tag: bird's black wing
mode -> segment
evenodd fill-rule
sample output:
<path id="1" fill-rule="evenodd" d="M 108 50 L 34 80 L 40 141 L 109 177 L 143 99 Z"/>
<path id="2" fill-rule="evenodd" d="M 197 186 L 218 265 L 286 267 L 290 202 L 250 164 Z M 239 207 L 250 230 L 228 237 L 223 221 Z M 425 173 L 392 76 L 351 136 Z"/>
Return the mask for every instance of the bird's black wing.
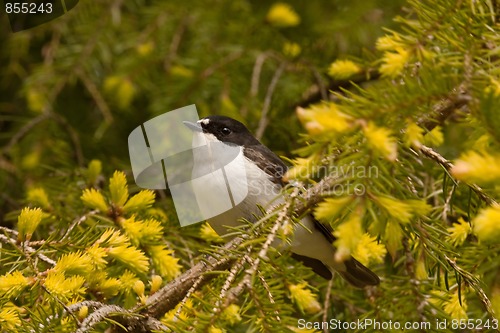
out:
<path id="1" fill-rule="evenodd" d="M 244 151 L 244 155 L 250 160 L 254 162 L 260 169 L 270 176 L 270 180 L 274 183 L 282 186 L 284 185 L 282 179 L 283 175 L 287 172 L 287 167 L 284 163 L 278 156 L 265 146 L 261 144 L 257 145 L 253 145 L 245 147 Z"/>

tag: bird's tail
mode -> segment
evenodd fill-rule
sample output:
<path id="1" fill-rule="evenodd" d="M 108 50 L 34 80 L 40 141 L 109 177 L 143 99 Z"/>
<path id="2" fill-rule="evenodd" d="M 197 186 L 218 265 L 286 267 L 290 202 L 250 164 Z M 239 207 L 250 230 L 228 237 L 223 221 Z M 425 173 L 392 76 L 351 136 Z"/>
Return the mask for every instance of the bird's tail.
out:
<path id="1" fill-rule="evenodd" d="M 302 262 L 304 265 L 309 267 L 317 274 L 328 280 L 332 279 L 332 272 L 336 271 L 348 282 L 354 286 L 360 288 L 371 285 L 377 285 L 381 282 L 378 276 L 358 261 L 352 257 L 341 264 L 330 262 L 330 266 L 317 259 L 299 255 L 295 253 L 292 253 L 292 257 L 297 260 Z"/>
<path id="2" fill-rule="evenodd" d="M 350 259 L 343 262 L 345 266 L 345 270 L 339 271 L 338 272 L 343 278 L 351 284 L 356 287 L 361 288 L 365 287 L 369 285 L 379 285 L 380 281 L 379 277 L 369 269 L 363 265 L 355 259 L 351 257 Z"/>

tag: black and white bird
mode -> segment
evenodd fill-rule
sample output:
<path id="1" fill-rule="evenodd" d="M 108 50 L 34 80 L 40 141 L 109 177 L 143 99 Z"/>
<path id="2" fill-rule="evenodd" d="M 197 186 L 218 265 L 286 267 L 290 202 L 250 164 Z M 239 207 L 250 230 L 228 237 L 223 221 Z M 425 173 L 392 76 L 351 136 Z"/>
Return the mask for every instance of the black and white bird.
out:
<path id="1" fill-rule="evenodd" d="M 244 168 L 246 175 L 246 182 L 238 182 L 238 178 L 231 181 L 232 191 L 238 193 L 246 193 L 244 199 L 232 208 L 219 215 L 211 217 L 208 222 L 219 235 L 225 235 L 228 231 L 227 227 L 239 226 L 239 219 L 255 220 L 255 215 L 261 214 L 258 206 L 269 208 L 271 202 L 276 205 L 276 199 L 280 194 L 283 184 L 282 177 L 288 168 L 281 159 L 268 148 L 259 142 L 241 122 L 228 117 L 216 115 L 203 118 L 196 123 L 184 122 L 198 137 L 205 141 L 206 145 L 215 144 L 221 144 L 239 148 L 239 153 L 232 157 L 238 162 L 232 164 Z M 302 262 L 318 274 L 326 279 L 331 279 L 334 271 L 338 272 L 341 276 L 351 284 L 360 288 L 370 285 L 377 285 L 380 281 L 378 276 L 352 257 L 342 262 L 335 261 L 335 255 L 336 249 L 333 245 L 335 238 L 332 233 L 332 229 L 316 220 L 312 215 L 308 215 L 302 219 L 300 224 L 295 224 L 290 244 L 290 249 L 294 258 Z M 205 154 L 195 162 L 206 167 L 217 164 L 218 154 Z M 217 185 L 211 184 L 209 178 L 203 186 L 207 190 L 217 197 Z"/>

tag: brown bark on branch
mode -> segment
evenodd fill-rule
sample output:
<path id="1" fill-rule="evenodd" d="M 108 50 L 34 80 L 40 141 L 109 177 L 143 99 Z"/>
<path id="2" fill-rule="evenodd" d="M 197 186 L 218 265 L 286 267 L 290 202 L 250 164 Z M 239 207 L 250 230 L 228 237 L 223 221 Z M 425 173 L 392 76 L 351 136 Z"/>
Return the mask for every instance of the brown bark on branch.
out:
<path id="1" fill-rule="evenodd" d="M 221 249 L 220 253 L 220 257 L 210 256 L 205 260 L 200 262 L 174 280 L 169 283 L 153 295 L 147 299 L 146 305 L 141 311 L 141 313 L 158 318 L 168 311 L 174 308 L 183 298 L 187 293 L 194 282 L 204 275 L 205 277 L 198 286 L 199 288 L 217 275 L 211 274 L 207 275 L 207 272 L 225 270 L 229 268 L 235 259 L 227 255 L 227 252 L 232 249 L 236 249 L 243 241 L 242 237 L 237 237 L 224 245 Z M 338 178 L 335 177 L 327 177 L 300 195 L 301 200 L 297 200 L 294 206 L 293 214 L 301 215 L 321 200 L 321 195 L 329 190 Z"/>

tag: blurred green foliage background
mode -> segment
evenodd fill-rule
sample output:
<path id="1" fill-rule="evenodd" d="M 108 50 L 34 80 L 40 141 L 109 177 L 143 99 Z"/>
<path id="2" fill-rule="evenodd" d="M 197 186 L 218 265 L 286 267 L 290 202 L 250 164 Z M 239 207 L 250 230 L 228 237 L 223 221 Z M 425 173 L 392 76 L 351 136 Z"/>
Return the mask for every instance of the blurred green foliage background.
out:
<path id="1" fill-rule="evenodd" d="M 67 14 L 46 24 L 13 34 L 6 16 L 0 16 L 0 76 L 0 224 L 7 224 L 5 214 L 20 209 L 26 188 L 42 184 L 55 197 L 64 198 L 66 190 L 60 186 L 69 175 L 75 175 L 92 159 L 101 159 L 106 175 L 117 169 L 130 170 L 126 138 L 131 130 L 148 119 L 185 105 L 196 104 L 201 116 L 212 114 L 228 115 L 245 122 L 254 133 L 260 127 L 261 140 L 281 155 L 291 156 L 291 151 L 299 146 L 301 128 L 294 113 L 295 106 L 327 96 L 327 88 L 331 82 L 327 75 L 328 64 L 347 55 L 370 57 L 376 38 L 383 34 L 382 26 L 391 27 L 394 15 L 404 14 L 403 1 L 385 0 L 289 1 L 289 10 L 297 16 L 288 23 L 286 10 L 283 22 L 270 16 L 271 1 L 223 0 L 178 2 L 164 1 L 98 1 L 82 1 Z"/>

